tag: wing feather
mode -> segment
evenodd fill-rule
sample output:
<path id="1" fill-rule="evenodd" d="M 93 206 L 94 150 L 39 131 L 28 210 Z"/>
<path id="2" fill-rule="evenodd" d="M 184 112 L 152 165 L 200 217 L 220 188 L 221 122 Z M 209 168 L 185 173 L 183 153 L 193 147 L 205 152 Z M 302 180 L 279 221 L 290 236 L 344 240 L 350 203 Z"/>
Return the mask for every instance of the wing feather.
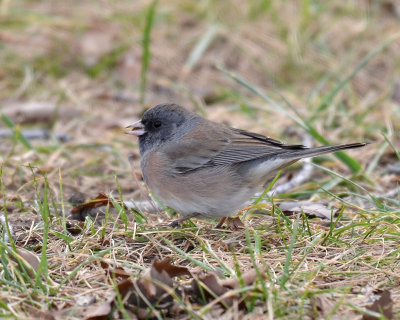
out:
<path id="1" fill-rule="evenodd" d="M 187 134 L 179 138 L 179 142 L 175 140 L 167 144 L 163 147 L 163 151 L 172 162 L 176 172 L 181 173 L 185 173 L 205 167 L 215 166 L 230 165 L 240 163 L 265 157 L 274 157 L 292 150 L 299 150 L 307 148 L 301 145 L 287 145 L 277 140 L 258 134 L 225 126 L 215 126 L 215 124 L 208 121 L 204 121 L 190 131 L 190 136 Z"/>

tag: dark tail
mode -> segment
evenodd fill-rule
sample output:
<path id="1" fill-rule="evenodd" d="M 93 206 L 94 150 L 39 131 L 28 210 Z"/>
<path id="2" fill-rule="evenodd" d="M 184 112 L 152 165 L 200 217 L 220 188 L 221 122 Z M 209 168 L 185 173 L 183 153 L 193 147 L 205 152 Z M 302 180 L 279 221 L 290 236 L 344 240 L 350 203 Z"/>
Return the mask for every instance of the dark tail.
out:
<path id="1" fill-rule="evenodd" d="M 358 148 L 363 147 L 367 145 L 367 143 L 352 143 L 350 144 L 338 145 L 326 146 L 322 146 L 313 148 L 297 150 L 295 151 L 291 150 L 290 152 L 282 154 L 283 155 L 287 156 L 289 158 L 296 159 L 312 157 L 327 153 L 335 152 L 337 151 L 355 148 Z"/>

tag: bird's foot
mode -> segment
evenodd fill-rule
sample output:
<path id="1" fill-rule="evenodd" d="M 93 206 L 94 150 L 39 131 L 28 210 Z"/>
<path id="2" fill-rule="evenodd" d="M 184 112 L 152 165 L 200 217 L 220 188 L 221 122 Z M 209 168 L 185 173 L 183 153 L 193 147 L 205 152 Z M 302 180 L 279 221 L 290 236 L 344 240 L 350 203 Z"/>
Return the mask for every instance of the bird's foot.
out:
<path id="1" fill-rule="evenodd" d="M 171 227 L 172 228 L 177 228 L 181 227 L 181 223 L 182 223 L 187 220 L 185 216 L 185 219 L 179 218 L 180 219 L 176 219 L 167 224 L 167 226 Z"/>
<path id="2" fill-rule="evenodd" d="M 176 228 L 181 227 L 181 224 L 185 221 L 190 219 L 199 215 L 198 213 L 194 213 L 189 215 L 188 215 L 172 221 L 170 223 L 157 225 L 157 226 L 162 227 L 167 227 Z"/>
<path id="3" fill-rule="evenodd" d="M 222 217 L 216 226 L 216 228 L 221 229 L 225 223 L 232 231 L 235 231 L 244 228 L 245 225 L 244 224 L 240 219 L 239 217 L 233 217 L 235 218 L 227 217 Z"/>

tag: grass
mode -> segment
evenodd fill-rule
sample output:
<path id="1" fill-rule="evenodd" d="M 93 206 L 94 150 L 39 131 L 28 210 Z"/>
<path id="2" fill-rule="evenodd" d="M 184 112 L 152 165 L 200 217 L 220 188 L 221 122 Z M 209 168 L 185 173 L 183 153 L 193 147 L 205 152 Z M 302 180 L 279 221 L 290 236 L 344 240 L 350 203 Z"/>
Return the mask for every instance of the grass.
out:
<path id="1" fill-rule="evenodd" d="M 147 73 L 149 65 L 150 57 L 150 45 L 151 41 L 150 36 L 154 21 L 154 17 L 156 10 L 157 2 L 158 1 L 154 0 L 149 8 L 148 13 L 146 17 L 146 23 L 145 28 L 143 33 L 142 54 L 141 72 L 140 85 L 140 103 L 143 104 L 145 103 L 145 98 L 147 78 Z"/>
<path id="2" fill-rule="evenodd" d="M 398 22 L 395 11 L 380 1 L 358 2 L 277 2 L 252 0 L 247 2 L 211 2 L 173 1 L 168 3 L 153 1 L 102 3 L 77 2 L 69 5 L 23 1 L 23 7 L 8 1 L 1 4 L 0 97 L 2 106 L 0 124 L 11 131 L 11 136 L 0 141 L 0 211 L 5 220 L 0 229 L 0 317 L 16 319 L 54 317 L 78 319 L 94 316 L 97 307 L 112 310 L 102 316 L 112 318 L 204 319 L 217 318 L 270 319 L 346 319 L 368 314 L 377 316 L 381 311 L 368 308 L 383 292 L 390 291 L 392 301 L 379 307 L 392 307 L 395 319 L 400 312 L 399 285 L 400 232 L 398 174 L 390 173 L 387 164 L 399 164 L 399 113 L 395 96 L 400 64 L 399 53 Z M 162 227 L 175 213 L 171 211 L 142 212 L 125 208 L 119 200 L 149 200 L 148 191 L 141 180 L 137 143 L 120 129 L 139 117 L 147 105 L 174 100 L 212 119 L 295 143 L 306 133 L 321 144 L 373 141 L 367 148 L 314 159 L 312 179 L 288 193 L 269 198 L 268 191 L 301 168 L 299 164 L 281 173 L 242 215 L 246 228 L 235 231 L 214 229 L 215 221 L 193 219 L 179 229 Z M 291 216 L 279 209 L 279 200 L 323 201 L 335 215 L 330 221 L 307 216 L 305 212 Z M 101 192 L 110 197 L 109 205 L 91 212 L 79 223 L 70 219 L 69 214 L 77 198 L 94 199 Z M 168 259 L 175 265 L 187 268 L 193 275 L 174 278 L 172 287 L 151 268 L 154 259 Z M 11 102 L 24 102 L 43 101 L 55 104 L 51 116 L 31 118 L 29 112 L 9 109 Z M 142 279 L 151 292 L 139 298 L 146 302 L 141 308 L 132 306 L 121 284 L 124 279 L 134 282 Z M 93 57 L 84 48 L 79 37 L 84 33 L 95 48 L 104 48 L 89 32 L 113 34 L 109 50 Z M 26 139 L 21 133 L 26 128 L 50 128 L 51 133 L 69 133 L 72 141 Z M 159 287 L 172 302 L 152 301 L 151 291 Z M 203 278 L 212 274 L 217 275 L 210 284 Z M 129 278 L 122 278 L 118 268 L 123 268 Z M 133 295 L 139 291 L 132 285 L 128 291 Z M 265 206 L 264 197 L 271 201 L 271 206 Z M 293 137 L 287 128 L 298 132 Z M 5 235 L 14 235 L 8 242 Z"/>

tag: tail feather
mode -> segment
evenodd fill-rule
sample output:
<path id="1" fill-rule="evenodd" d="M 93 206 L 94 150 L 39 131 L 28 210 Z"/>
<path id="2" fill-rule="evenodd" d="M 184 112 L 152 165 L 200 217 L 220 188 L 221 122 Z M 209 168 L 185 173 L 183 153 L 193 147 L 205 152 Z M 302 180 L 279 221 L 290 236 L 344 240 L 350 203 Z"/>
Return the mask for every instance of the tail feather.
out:
<path id="1" fill-rule="evenodd" d="M 293 150 L 287 153 L 288 154 L 284 153 L 283 155 L 287 155 L 288 158 L 296 159 L 312 157 L 317 156 L 323 154 L 334 152 L 342 150 L 357 148 L 363 147 L 367 145 L 367 143 L 351 143 L 349 144 L 339 145 L 323 146 L 312 148 L 306 149 L 302 149 L 297 151 L 293 151 Z"/>

